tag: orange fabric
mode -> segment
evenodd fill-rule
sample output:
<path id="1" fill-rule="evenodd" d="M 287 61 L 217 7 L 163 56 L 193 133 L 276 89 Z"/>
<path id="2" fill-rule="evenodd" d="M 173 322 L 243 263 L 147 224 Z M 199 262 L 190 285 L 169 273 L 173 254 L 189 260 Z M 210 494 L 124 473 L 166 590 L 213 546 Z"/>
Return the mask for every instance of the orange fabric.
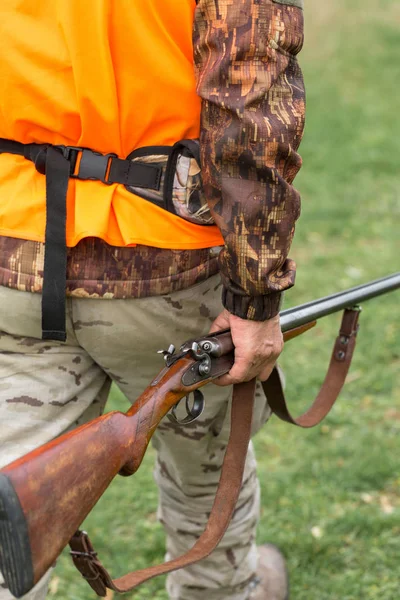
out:
<path id="1" fill-rule="evenodd" d="M 123 158 L 136 148 L 152 145 L 171 145 L 180 139 L 199 137 L 200 101 L 196 94 L 193 66 L 192 31 L 194 0 L 179 0 L 179 11 L 176 0 L 149 0 L 133 2 L 129 0 L 54 0 L 47 2 L 32 0 L 0 0 L 0 137 L 27 143 L 49 143 L 87 147 L 103 153 L 113 152 Z M 217 226 L 205 227 L 189 223 L 128 192 L 122 185 L 107 186 L 99 182 L 70 180 L 68 197 L 67 242 L 71 247 L 87 236 L 100 237 L 112 245 L 125 246 L 137 243 L 175 249 L 210 247 L 224 242 Z M 36 171 L 32 163 L 19 156 L 1 154 L 0 159 L 0 235 L 43 241 L 45 229 L 45 178 Z"/>

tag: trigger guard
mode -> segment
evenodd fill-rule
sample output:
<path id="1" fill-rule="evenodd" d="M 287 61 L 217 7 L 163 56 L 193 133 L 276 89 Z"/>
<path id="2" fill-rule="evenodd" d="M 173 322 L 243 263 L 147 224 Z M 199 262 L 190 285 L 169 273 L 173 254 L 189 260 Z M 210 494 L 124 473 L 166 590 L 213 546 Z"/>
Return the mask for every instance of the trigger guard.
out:
<path id="1" fill-rule="evenodd" d="M 185 405 L 187 413 L 186 417 L 182 419 L 179 419 L 176 414 L 176 410 L 179 405 L 181 400 L 175 405 L 167 415 L 170 420 L 181 425 L 186 425 L 194 422 L 200 417 L 204 410 L 205 402 L 203 393 L 199 390 L 194 390 L 193 395 L 193 405 L 194 406 L 190 407 L 189 402 L 190 394 L 186 396 L 185 401 Z"/>

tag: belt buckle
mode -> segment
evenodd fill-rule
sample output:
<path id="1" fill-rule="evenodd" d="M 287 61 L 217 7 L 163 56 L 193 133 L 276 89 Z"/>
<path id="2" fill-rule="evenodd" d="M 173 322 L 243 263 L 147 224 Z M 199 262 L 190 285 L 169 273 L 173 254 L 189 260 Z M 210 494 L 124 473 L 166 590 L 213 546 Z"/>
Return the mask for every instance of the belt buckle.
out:
<path id="1" fill-rule="evenodd" d="M 113 152 L 105 155 L 88 149 L 83 149 L 78 171 L 76 178 L 83 180 L 98 180 L 107 185 L 112 185 L 107 180 L 108 167 L 111 159 L 118 157 Z"/>
<path id="2" fill-rule="evenodd" d="M 107 179 L 109 163 L 112 158 L 117 158 L 117 154 L 113 153 L 104 154 L 82 147 L 64 146 L 60 148 L 64 157 L 71 163 L 71 172 L 70 177 L 74 179 L 100 181 L 107 185 L 113 185 Z M 79 163 L 78 172 L 74 173 L 79 154 L 81 152 L 81 158 Z"/>

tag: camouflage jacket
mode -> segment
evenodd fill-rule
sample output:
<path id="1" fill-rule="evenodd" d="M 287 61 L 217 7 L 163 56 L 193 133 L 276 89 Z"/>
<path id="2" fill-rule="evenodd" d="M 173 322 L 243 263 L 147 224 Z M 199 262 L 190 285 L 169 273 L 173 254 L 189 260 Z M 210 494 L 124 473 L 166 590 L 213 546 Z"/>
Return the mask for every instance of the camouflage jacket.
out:
<path id="1" fill-rule="evenodd" d="M 141 297 L 166 293 L 193 285 L 220 270 L 224 286 L 223 303 L 229 311 L 243 318 L 262 320 L 275 316 L 279 309 L 281 292 L 294 284 L 295 266 L 288 254 L 300 208 L 300 197 L 291 184 L 301 165 L 301 160 L 297 152 L 304 126 L 304 85 L 296 57 L 303 44 L 303 15 L 300 0 L 198 0 L 194 20 L 193 41 L 198 93 L 202 99 L 201 134 L 200 140 L 203 182 L 213 217 L 223 234 L 225 245 L 218 258 L 213 250 L 177 251 L 144 247 L 114 248 L 100 240 L 86 239 L 68 251 L 68 294 L 86 297 L 109 298 Z M 0 237 L 0 284 L 22 290 L 40 292 L 42 288 L 44 246 L 40 243 Z"/>

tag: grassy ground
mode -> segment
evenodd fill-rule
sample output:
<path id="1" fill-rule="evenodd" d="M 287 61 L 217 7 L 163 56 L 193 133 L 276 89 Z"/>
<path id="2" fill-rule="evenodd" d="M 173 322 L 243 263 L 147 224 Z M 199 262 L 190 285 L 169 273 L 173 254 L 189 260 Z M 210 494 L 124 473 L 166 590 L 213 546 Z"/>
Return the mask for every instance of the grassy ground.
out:
<path id="1" fill-rule="evenodd" d="M 263 508 L 259 542 L 270 540 L 279 544 L 288 557 L 293 600 L 398 600 L 400 596 L 400 341 L 399 293 L 365 304 L 356 359 L 339 404 L 323 426 L 307 433 L 272 420 L 256 439 L 263 493 Z M 299 266 L 297 285 L 287 296 L 287 307 L 399 270 L 400 266 L 399 221 L 399 154 L 400 118 L 398 106 L 400 5 L 397 0 L 361 0 L 326 2 L 306 0 L 307 40 L 302 59 L 308 90 L 308 120 L 302 151 L 305 166 L 296 183 L 303 195 L 303 212 L 292 253 Z M 157 494 L 151 476 L 153 458 L 150 451 L 142 468 L 133 479 L 115 481 L 86 523 L 106 565 L 117 575 L 163 558 L 163 535 L 155 517 Z M 287 345 L 282 361 L 287 374 L 289 396 L 298 410 L 307 403 L 317 388 L 330 353 L 331 340 L 338 323 L 336 317 L 321 321 L 317 330 Z M 93 595 L 63 555 L 52 582 L 51 595 L 59 600 L 85 600 Z M 160 579 L 126 597 L 139 599 L 167 599 Z M 124 408 L 124 401 L 115 389 L 111 405 Z"/>

